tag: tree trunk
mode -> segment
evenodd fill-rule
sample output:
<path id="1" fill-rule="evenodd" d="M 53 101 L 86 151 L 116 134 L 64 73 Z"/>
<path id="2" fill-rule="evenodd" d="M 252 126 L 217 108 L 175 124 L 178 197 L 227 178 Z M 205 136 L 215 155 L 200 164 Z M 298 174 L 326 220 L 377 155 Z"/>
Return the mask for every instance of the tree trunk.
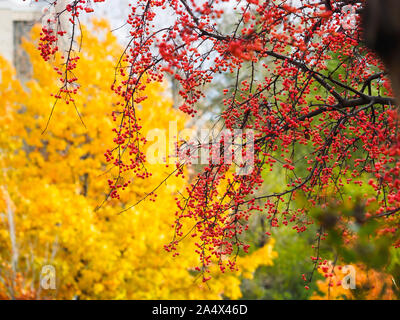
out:
<path id="1" fill-rule="evenodd" d="M 400 0 L 368 0 L 362 15 L 362 23 L 364 31 L 364 39 L 367 46 L 378 54 L 384 63 L 390 76 L 394 93 L 399 100 L 400 96 Z"/>

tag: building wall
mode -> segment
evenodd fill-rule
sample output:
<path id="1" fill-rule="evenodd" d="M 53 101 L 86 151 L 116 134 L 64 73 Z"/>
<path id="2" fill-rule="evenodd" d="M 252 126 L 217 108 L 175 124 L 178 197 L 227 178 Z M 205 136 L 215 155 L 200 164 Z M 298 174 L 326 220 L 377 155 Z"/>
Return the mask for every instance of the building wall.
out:
<path id="1" fill-rule="evenodd" d="M 16 67 L 18 76 L 25 77 L 29 76 L 30 65 L 26 55 L 23 51 L 20 46 L 22 38 L 29 36 L 29 32 L 35 23 L 40 23 L 42 14 L 41 13 L 41 5 L 36 3 L 31 5 L 23 5 L 23 1 L 15 2 L 7 0 L 0 0 L 0 54 L 13 64 Z"/>

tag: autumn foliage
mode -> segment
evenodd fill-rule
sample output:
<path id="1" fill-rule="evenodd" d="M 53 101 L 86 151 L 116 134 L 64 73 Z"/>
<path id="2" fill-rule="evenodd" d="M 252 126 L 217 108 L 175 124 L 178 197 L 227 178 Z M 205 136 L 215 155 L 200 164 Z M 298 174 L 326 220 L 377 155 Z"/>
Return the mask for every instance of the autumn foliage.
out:
<path id="1" fill-rule="evenodd" d="M 1 60 L 2 79 L 0 91 L 3 107 L 0 114 L 1 183 L 0 196 L 0 211 L 2 215 L 0 222 L 0 286 L 1 298 L 34 299 L 100 299 L 217 299 L 223 297 L 240 298 L 241 277 L 249 278 L 259 265 L 270 265 L 275 255 L 271 242 L 246 257 L 238 257 L 239 272 L 220 275 L 214 262 L 213 271 L 217 280 L 207 287 L 199 278 L 200 273 L 194 270 L 198 262 L 193 238 L 187 239 L 179 257 L 174 258 L 163 249 L 163 245 L 172 238 L 171 225 L 175 221 L 169 210 L 175 206 L 174 197 L 186 181 L 173 176 L 159 192 L 157 201 L 146 201 L 128 211 L 124 210 L 150 192 L 154 184 L 164 179 L 167 173 L 164 165 L 147 165 L 152 174 L 147 180 L 133 181 L 127 189 L 127 193 L 117 201 L 101 205 L 107 194 L 107 181 L 103 176 L 116 174 L 105 160 L 104 152 L 112 143 L 114 134 L 112 116 L 114 98 L 109 92 L 109 84 L 113 79 L 114 57 L 122 50 L 105 22 L 95 20 L 91 31 L 84 27 L 85 39 L 84 52 L 80 58 L 83 67 L 76 71 L 82 88 L 76 99 L 84 126 L 74 110 L 63 103 L 55 110 L 46 132 L 42 134 L 54 102 L 49 93 L 57 89 L 51 65 L 41 59 L 33 43 L 25 42 L 24 46 L 31 58 L 33 69 L 33 78 L 23 86 L 15 79 L 14 72 L 6 61 Z M 173 109 L 164 84 L 152 83 L 144 91 L 148 98 L 142 102 L 143 109 L 137 113 L 142 119 L 142 133 L 154 126 L 167 129 L 169 121 L 177 119 L 182 127 L 185 119 Z M 55 266 L 57 273 L 57 290 L 43 290 L 40 285 L 41 268 L 49 264 Z M 33 39 L 39 38 L 39 30 L 36 26 L 32 35 Z"/>
<path id="2" fill-rule="evenodd" d="M 137 0 L 125 10 L 129 41 L 118 61 L 101 59 L 116 68 L 99 85 L 109 84 L 110 91 L 101 90 L 99 95 L 106 95 L 102 123 L 91 123 L 92 116 L 98 122 L 99 106 L 87 92 L 95 89 L 91 80 L 98 78 L 102 68 L 99 60 L 86 72 L 85 51 L 78 53 L 77 42 L 88 33 L 79 29 L 79 16 L 94 12 L 89 1 L 78 0 L 67 3 L 42 30 L 38 49 L 44 60 L 60 59 L 53 66 L 60 83 L 51 85 L 56 101 L 65 104 L 54 109 L 67 114 L 61 122 L 54 116 L 50 118 L 47 135 L 59 143 L 59 151 L 49 155 L 46 148 L 32 156 L 40 167 L 40 174 L 57 172 L 58 160 L 66 149 L 79 153 L 79 163 L 71 166 L 77 184 L 88 174 L 97 193 L 103 195 L 110 208 L 117 207 L 120 201 L 134 204 L 144 198 L 154 202 L 154 208 L 162 208 L 156 201 L 164 201 L 165 221 L 173 225 L 174 236 L 171 241 L 166 232 L 151 228 L 159 238 L 162 233 L 167 256 L 180 258 L 191 246 L 182 244 L 190 235 L 198 265 L 195 270 L 207 282 L 217 263 L 222 276 L 227 269 L 237 273 L 238 255 L 250 250 L 243 237 L 249 227 L 248 222 L 258 214 L 264 215 L 271 229 L 289 225 L 300 234 L 315 226 L 313 271 L 322 266 L 321 247 L 326 239 L 346 259 L 355 260 L 362 254 L 356 248 L 373 247 L 376 252 L 387 246 L 400 247 L 399 222 L 400 201 L 398 113 L 388 73 L 379 57 L 364 44 L 360 13 L 367 3 L 363 0 L 292 1 L 272 0 L 227 0 L 205 1 L 183 0 Z M 235 172 L 235 164 L 223 153 L 218 161 L 209 161 L 192 180 L 186 176 L 186 161 L 178 161 L 149 170 L 145 151 L 147 147 L 146 134 L 150 128 L 161 128 L 169 118 L 165 116 L 156 122 L 154 97 L 168 76 L 173 78 L 179 91 L 178 109 L 167 113 L 171 117 L 197 117 L 199 105 L 206 99 L 205 87 L 215 85 L 224 76 L 234 78 L 233 83 L 221 90 L 218 101 L 218 130 L 226 129 L 234 135 L 236 130 L 252 130 L 254 134 L 254 165 L 247 175 Z M 114 215 L 104 207 L 96 213 L 88 213 L 88 219 L 103 215 L 116 223 L 107 224 L 123 229 L 134 222 L 131 217 L 140 207 L 132 206 L 126 215 Z M 160 188 L 154 180 L 166 171 L 171 175 L 168 184 L 180 186 L 181 191 L 171 197 L 164 197 L 169 187 Z M 95 134 L 102 143 L 95 144 L 96 154 L 104 153 L 104 160 L 94 159 L 90 150 L 85 150 L 93 138 Z M 100 176 L 100 167 L 112 167 L 103 180 L 94 178 L 86 171 L 88 167 Z M 284 184 L 270 187 L 272 177 L 276 171 L 284 175 Z M 41 137 L 30 129 L 27 144 L 43 144 Z M 213 141 L 198 146 L 199 151 L 221 141 L 219 136 Z M 65 199 L 58 206 L 74 208 L 78 205 Z M 128 237 L 128 230 L 114 230 L 110 237 L 123 235 Z M 77 125 L 75 114 L 80 112 L 86 127 Z M 48 164 L 52 170 L 45 170 L 42 157 L 52 157 Z M 54 179 L 66 179 L 65 166 Z M 141 214 L 136 219 L 148 219 L 154 224 L 157 219 Z M 150 190 L 137 192 L 136 186 L 148 186 Z M 66 47 L 58 46 L 61 39 L 68 39 Z M 42 79 L 55 79 L 49 71 Z M 240 143 L 244 150 L 249 150 L 249 143 Z M 62 134 L 68 134 L 68 140 L 56 138 Z M 170 18 L 161 25 L 162 15 Z M 111 146 L 105 146 L 104 141 L 114 141 Z M 227 15 L 231 23 L 222 24 Z M 56 23 L 64 18 L 68 25 Z M 355 198 L 351 194 L 355 190 L 360 190 Z M 354 248 L 355 254 L 348 252 L 347 248 Z M 313 280 L 313 273 L 304 282 Z M 50 7 L 56 6 L 55 1 L 50 1 Z M 22 127 L 25 121 L 16 121 Z M 25 116 L 26 111 L 15 116 Z M 91 81 L 84 81 L 89 74 Z"/>
<path id="3" fill-rule="evenodd" d="M 326 279 L 325 281 L 319 280 L 318 285 L 321 295 L 315 293 L 312 299 L 344 300 L 391 300 L 396 299 L 395 291 L 396 289 L 396 284 L 393 277 L 388 274 L 371 269 L 369 269 L 362 265 L 358 265 L 355 269 L 355 273 L 357 276 L 355 289 L 350 290 L 343 287 L 343 281 L 346 281 L 345 276 L 342 271 L 343 266 L 335 266 L 326 262 L 321 267 L 319 271 L 324 275 Z"/>

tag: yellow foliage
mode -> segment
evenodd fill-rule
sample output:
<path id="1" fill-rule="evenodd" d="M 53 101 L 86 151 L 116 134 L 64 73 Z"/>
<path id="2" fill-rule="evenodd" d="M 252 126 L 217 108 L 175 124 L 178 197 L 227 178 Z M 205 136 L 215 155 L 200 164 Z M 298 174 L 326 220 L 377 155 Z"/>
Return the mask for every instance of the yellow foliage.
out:
<path id="1" fill-rule="evenodd" d="M 328 272 L 323 272 L 319 269 L 321 273 L 325 275 L 326 279 L 325 281 L 318 280 L 318 289 L 322 294 L 315 293 L 312 297 L 313 300 L 366 300 L 376 300 L 380 299 L 385 300 L 391 300 L 396 298 L 393 288 L 394 284 L 392 276 L 372 269 L 368 269 L 363 265 L 353 265 L 355 277 L 354 283 L 356 287 L 352 289 L 351 287 L 342 285 L 344 281 L 347 281 L 346 276 L 348 273 L 346 269 L 344 271 L 342 266 L 334 266 L 330 264 L 326 266 Z"/>
<path id="2" fill-rule="evenodd" d="M 259 265 L 270 265 L 275 254 L 272 250 L 272 241 L 249 256 L 238 258 L 239 272 L 221 274 L 216 266 L 213 270 L 213 279 L 204 285 L 193 268 L 198 265 L 198 257 L 194 252 L 194 239 L 185 239 L 180 247 L 180 255 L 174 258 L 162 248 L 172 239 L 176 193 L 183 188 L 185 181 L 173 176 L 158 190 L 157 201 L 143 201 L 137 206 L 120 214 L 123 209 L 139 200 L 168 175 L 168 169 L 163 165 L 148 165 L 147 169 L 154 174 L 147 180 L 134 181 L 119 201 L 106 202 L 99 210 L 94 210 L 104 199 L 108 190 L 107 176 L 114 173 L 105 161 L 104 152 L 112 144 L 114 123 L 111 116 L 115 99 L 109 87 L 114 78 L 115 60 L 122 51 L 105 21 L 93 21 L 93 33 L 85 29 L 84 48 L 76 72 L 81 88 L 75 99 L 85 125 L 83 126 L 74 107 L 60 102 L 56 105 L 47 131 L 42 134 L 54 102 L 48 93 L 57 92 L 56 74 L 50 64 L 42 61 L 33 43 L 25 43 L 25 48 L 30 55 L 33 67 L 33 78 L 22 87 L 14 78 L 14 72 L 7 62 L 0 58 L 1 77 L 0 88 L 0 152 L 0 184 L 10 198 L 0 194 L 0 264 L 9 266 L 14 249 L 11 242 L 10 222 L 5 213 L 8 205 L 13 213 L 18 253 L 18 268 L 26 281 L 26 287 L 35 288 L 37 298 L 85 299 L 218 299 L 222 297 L 239 298 L 241 276 L 250 277 Z M 141 105 L 138 115 L 142 120 L 144 134 L 152 128 L 168 129 L 169 121 L 177 120 L 182 127 L 185 120 L 173 107 L 162 84 L 148 84 L 145 94 L 149 97 Z M 42 266 L 52 264 L 56 269 L 56 290 L 39 289 L 39 279 Z M 33 38 L 38 39 L 39 28 L 34 28 Z M 5 277 L 5 267 L 0 268 L 0 276 Z"/>

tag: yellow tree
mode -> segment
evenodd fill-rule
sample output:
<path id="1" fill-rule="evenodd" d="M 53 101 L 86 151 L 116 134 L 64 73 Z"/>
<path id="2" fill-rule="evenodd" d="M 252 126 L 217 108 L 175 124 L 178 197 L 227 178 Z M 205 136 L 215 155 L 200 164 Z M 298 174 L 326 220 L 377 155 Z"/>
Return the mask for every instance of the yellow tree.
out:
<path id="1" fill-rule="evenodd" d="M 198 263 L 198 257 L 194 252 L 194 239 L 184 239 L 179 256 L 173 257 L 162 248 L 172 238 L 175 207 L 174 195 L 185 185 L 183 179 L 172 176 L 158 191 L 157 201 L 147 199 L 128 211 L 120 212 L 141 199 L 169 174 L 165 165 L 148 165 L 152 175 L 149 179 L 132 181 L 122 199 L 108 202 L 95 211 L 105 198 L 108 188 L 106 176 L 116 175 L 105 160 L 104 153 L 112 142 L 114 125 L 111 114 L 115 99 L 108 88 L 113 81 L 114 58 L 122 51 L 105 21 L 93 21 L 92 33 L 85 29 L 84 52 L 80 58 L 81 68 L 76 72 L 82 88 L 75 99 L 84 124 L 80 121 L 75 106 L 59 103 L 54 110 L 47 130 L 42 133 L 55 102 L 48 94 L 57 91 L 55 73 L 50 64 L 42 61 L 33 43 L 25 42 L 25 48 L 30 55 L 33 68 L 32 80 L 22 86 L 14 77 L 14 72 L 6 61 L 0 60 L 1 75 L 0 92 L 0 162 L 1 169 L 0 182 L 0 298 L 18 298 L 145 299 L 217 299 L 222 297 L 239 298 L 241 277 L 250 277 L 260 264 L 269 265 L 276 253 L 272 251 L 272 242 L 244 257 L 238 257 L 239 272 L 216 273 L 212 281 L 204 284 L 194 268 Z M 141 105 L 138 115 L 142 120 L 144 136 L 150 128 L 168 129 L 169 121 L 177 120 L 182 127 L 185 121 L 174 109 L 164 87 L 159 84 L 149 84 L 145 93 L 149 97 Z M 40 284 L 40 275 L 46 265 L 55 267 L 55 289 L 45 290 Z M 32 39 L 39 38 L 39 28 L 33 28 Z"/>

